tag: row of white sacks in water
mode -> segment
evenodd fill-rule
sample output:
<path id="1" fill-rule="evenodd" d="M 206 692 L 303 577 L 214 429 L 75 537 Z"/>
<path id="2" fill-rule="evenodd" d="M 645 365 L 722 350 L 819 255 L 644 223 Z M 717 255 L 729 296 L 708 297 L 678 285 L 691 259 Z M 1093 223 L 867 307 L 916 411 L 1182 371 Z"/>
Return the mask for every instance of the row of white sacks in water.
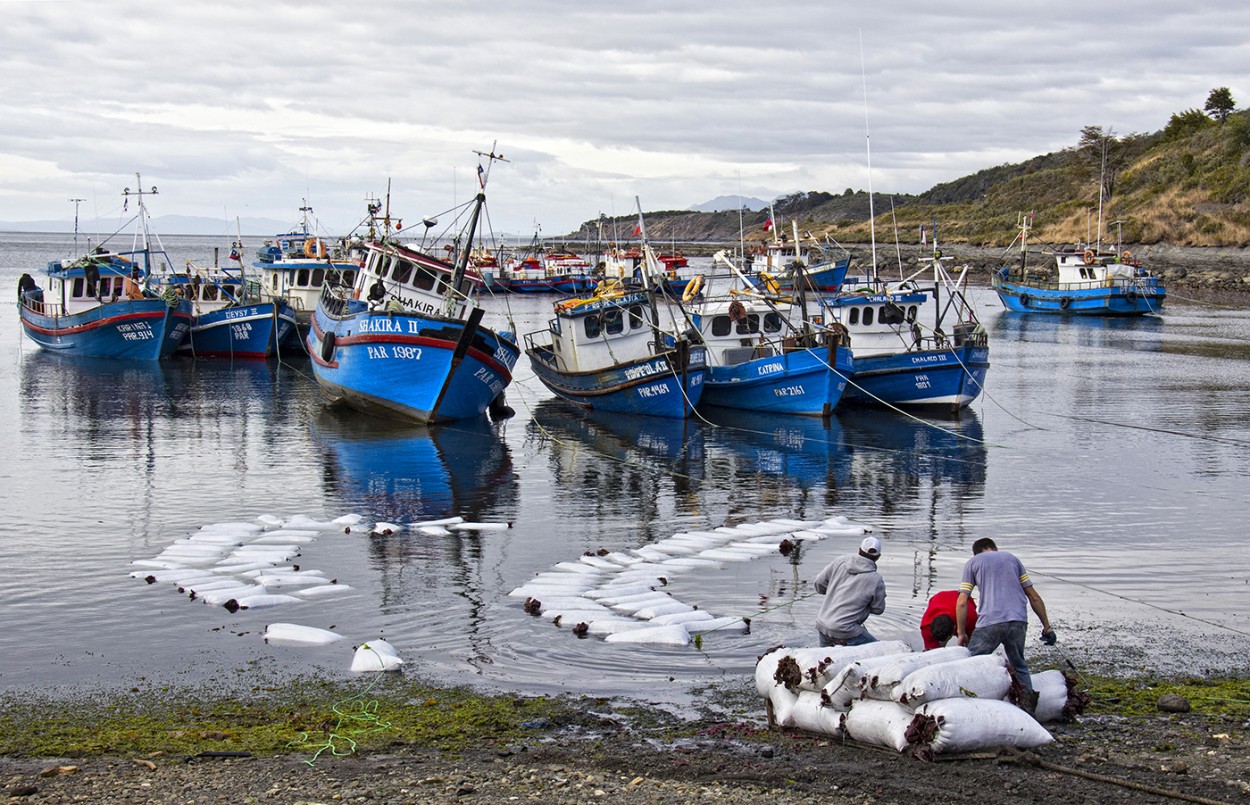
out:
<path id="1" fill-rule="evenodd" d="M 561 562 L 508 593 L 510 597 L 525 599 L 525 610 L 580 633 L 603 636 L 606 642 L 685 646 L 694 636 L 712 632 L 748 632 L 750 619 L 733 616 L 717 617 L 705 609 L 681 601 L 658 588 L 679 575 L 722 566 L 726 562 L 747 561 L 779 553 L 787 539 L 792 546 L 833 536 L 859 536 L 871 529 L 836 516 L 820 522 L 785 519 L 721 527 L 708 531 L 683 532 L 654 543 L 623 551 L 585 554 L 575 562 Z"/>
<path id="2" fill-rule="evenodd" d="M 761 657 L 755 670 L 756 689 L 766 700 L 770 724 L 885 746 L 900 751 L 923 748 L 934 752 L 965 752 L 1004 746 L 1030 749 L 1054 740 L 1039 721 L 1059 720 L 1072 710 L 1072 696 L 1066 676 L 1056 669 L 1031 676 L 1039 698 L 1035 718 L 1007 700 L 1013 679 L 1002 654 L 971 656 L 966 648 L 957 646 L 916 653 L 901 641 L 883 641 L 864 645 L 817 648 L 776 648 Z"/>

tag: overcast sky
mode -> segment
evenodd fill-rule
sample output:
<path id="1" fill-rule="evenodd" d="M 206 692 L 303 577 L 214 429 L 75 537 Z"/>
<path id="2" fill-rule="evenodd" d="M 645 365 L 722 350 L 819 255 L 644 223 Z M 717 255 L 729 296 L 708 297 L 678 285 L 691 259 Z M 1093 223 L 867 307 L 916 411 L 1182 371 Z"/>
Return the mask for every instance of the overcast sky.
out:
<path id="1" fill-rule="evenodd" d="M 970 172 L 1072 146 L 1084 125 L 1101 125 L 1121 134 L 1159 130 L 1174 112 L 1202 107 L 1211 88 L 1228 85 L 1240 109 L 1250 101 L 1250 2 L 1228 2 L 946 2 L 740 2 L 736 0 L 407 2 L 230 1 L 58 2 L 0 0 L 0 220 L 73 219 L 72 198 L 83 198 L 83 216 L 120 217 L 121 191 L 142 171 L 144 186 L 160 186 L 151 213 L 296 220 L 306 197 L 327 234 L 344 233 L 364 216 L 364 199 L 392 187 L 392 208 L 412 220 L 445 210 L 475 191 L 476 151 L 496 147 L 510 162 L 495 164 L 488 191 L 493 229 L 559 235 L 600 214 L 628 213 L 637 194 L 645 210 L 684 209 L 720 195 L 768 198 L 793 191 L 863 189 L 911 194 Z"/>

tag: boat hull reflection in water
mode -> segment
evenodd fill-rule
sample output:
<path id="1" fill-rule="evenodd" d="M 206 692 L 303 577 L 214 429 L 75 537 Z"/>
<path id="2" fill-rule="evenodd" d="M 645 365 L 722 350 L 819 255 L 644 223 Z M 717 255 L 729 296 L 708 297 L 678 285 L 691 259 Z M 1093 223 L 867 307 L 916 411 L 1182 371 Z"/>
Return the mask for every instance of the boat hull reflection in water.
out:
<path id="1" fill-rule="evenodd" d="M 403 426 L 334 409 L 324 409 L 314 422 L 315 437 L 326 453 L 325 486 L 346 501 L 385 520 L 401 524 L 456 515 L 471 520 L 490 517 L 495 511 L 515 509 L 516 477 L 508 447 L 485 417 L 434 426 Z"/>

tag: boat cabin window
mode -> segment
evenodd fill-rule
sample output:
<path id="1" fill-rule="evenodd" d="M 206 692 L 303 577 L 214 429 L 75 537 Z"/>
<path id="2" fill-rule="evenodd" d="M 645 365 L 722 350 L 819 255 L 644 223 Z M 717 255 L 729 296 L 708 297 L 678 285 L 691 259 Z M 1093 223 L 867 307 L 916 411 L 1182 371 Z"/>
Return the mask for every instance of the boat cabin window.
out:
<path id="1" fill-rule="evenodd" d="M 412 274 L 413 265 L 405 261 L 399 261 L 395 266 L 392 275 L 392 281 L 399 283 L 407 283 Z"/>
<path id="2" fill-rule="evenodd" d="M 432 272 L 424 268 L 418 268 L 412 283 L 415 287 L 421 290 L 427 291 L 434 290 L 436 283 L 436 277 Z"/>
<path id="3" fill-rule="evenodd" d="M 641 305 L 634 305 L 629 308 L 629 325 L 631 330 L 639 329 L 645 326 L 645 315 Z"/>
<path id="4" fill-rule="evenodd" d="M 853 307 L 849 309 L 847 319 L 849 325 L 855 325 L 859 324 L 859 309 Z"/>
<path id="5" fill-rule="evenodd" d="M 763 328 L 765 333 L 773 333 L 780 332 L 782 328 L 782 318 L 776 311 L 770 311 L 763 316 Z"/>
<path id="6" fill-rule="evenodd" d="M 737 322 L 736 332 L 739 334 L 758 333 L 760 328 L 760 318 L 758 314 L 750 314 L 743 320 Z"/>
<path id="7" fill-rule="evenodd" d="M 309 287 L 309 269 L 300 269 L 297 273 L 296 279 L 294 284 L 299 287 Z"/>
<path id="8" fill-rule="evenodd" d="M 312 275 L 312 287 L 320 287 L 324 284 L 325 276 L 325 269 L 318 268 L 313 270 Z"/>
<path id="9" fill-rule="evenodd" d="M 270 274 L 269 279 L 271 289 L 276 291 L 278 287 L 278 272 L 274 272 Z"/>
<path id="10" fill-rule="evenodd" d="M 239 298 L 240 290 L 238 285 L 229 284 L 222 286 L 222 297 L 230 296 L 236 299 Z"/>
<path id="11" fill-rule="evenodd" d="M 712 325 L 712 336 L 726 336 L 730 334 L 731 330 L 731 319 L 726 315 L 721 315 L 713 318 Z"/>
<path id="12" fill-rule="evenodd" d="M 215 301 L 218 297 L 218 290 L 217 286 L 210 283 L 207 283 L 201 286 L 201 299 L 204 301 Z"/>
<path id="13" fill-rule="evenodd" d="M 871 307 L 865 307 L 862 316 L 862 323 L 867 326 L 873 324 L 874 314 L 874 309 Z"/>
<path id="14" fill-rule="evenodd" d="M 112 285 L 115 283 L 113 278 L 106 277 L 99 280 L 98 284 L 97 293 L 100 297 L 110 296 L 112 291 Z M 119 290 L 121 279 L 117 278 L 116 280 Z"/>
<path id="15" fill-rule="evenodd" d="M 607 334 L 621 334 L 624 330 L 624 320 L 622 312 L 619 308 L 613 308 L 604 312 L 604 328 Z"/>
<path id="16" fill-rule="evenodd" d="M 84 279 L 80 277 L 73 280 L 71 295 L 75 298 L 81 298 L 84 294 Z"/>
<path id="17" fill-rule="evenodd" d="M 914 305 L 908 306 L 906 318 L 907 322 L 911 323 L 916 321 L 917 313 L 917 307 Z"/>
<path id="18" fill-rule="evenodd" d="M 585 335 L 590 339 L 596 338 L 600 335 L 601 329 L 601 321 L 598 314 L 593 314 L 585 317 L 584 322 L 584 327 Z"/>
<path id="19" fill-rule="evenodd" d="M 905 313 L 903 309 L 896 304 L 888 303 L 880 308 L 878 319 L 879 323 L 893 325 L 902 323 L 905 317 Z"/>

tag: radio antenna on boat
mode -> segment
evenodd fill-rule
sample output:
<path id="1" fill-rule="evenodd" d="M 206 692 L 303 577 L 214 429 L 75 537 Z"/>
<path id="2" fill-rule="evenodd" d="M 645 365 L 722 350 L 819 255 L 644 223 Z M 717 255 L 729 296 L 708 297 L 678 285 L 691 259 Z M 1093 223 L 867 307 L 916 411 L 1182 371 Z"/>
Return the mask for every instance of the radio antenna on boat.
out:
<path id="1" fill-rule="evenodd" d="M 75 204 L 74 229 L 74 254 L 78 255 L 78 248 L 77 244 L 79 231 L 79 205 L 86 199 L 76 198 L 72 198 L 67 200 Z"/>
<path id="2" fill-rule="evenodd" d="M 494 141 L 489 152 L 474 151 L 479 157 L 485 159 L 486 163 L 485 168 L 480 163 L 477 171 L 480 189 L 484 190 L 489 178 L 490 171 L 494 161 L 509 162 L 502 154 L 495 151 L 497 141 Z"/>
<path id="3" fill-rule="evenodd" d="M 875 217 L 872 178 L 870 137 L 869 127 L 867 91 L 866 82 L 866 71 L 863 42 L 862 28 L 859 32 L 861 56 L 861 77 L 864 102 L 865 134 L 868 177 L 867 175 L 869 210 L 871 258 L 873 277 L 877 277 L 877 271 L 875 245 Z"/>

